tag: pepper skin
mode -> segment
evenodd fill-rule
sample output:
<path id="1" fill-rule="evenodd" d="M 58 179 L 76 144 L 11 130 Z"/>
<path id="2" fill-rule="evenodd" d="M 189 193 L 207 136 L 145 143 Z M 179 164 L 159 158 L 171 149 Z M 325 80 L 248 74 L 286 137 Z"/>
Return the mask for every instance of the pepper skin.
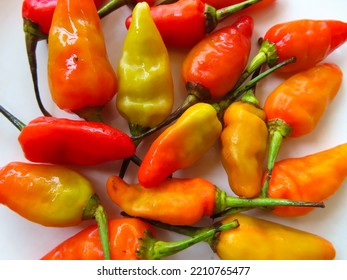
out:
<path id="1" fill-rule="evenodd" d="M 19 162 L 12 162 L 0 169 L 0 203 L 6 206 L 26 219 L 39 224 L 50 227 L 66 227 L 80 224 L 83 220 L 95 218 L 98 224 L 100 234 L 105 252 L 105 258 L 109 258 L 109 250 L 107 220 L 106 214 L 96 195 L 90 182 L 80 174 L 72 170 L 62 166 L 38 164 Z"/>
<path id="2" fill-rule="evenodd" d="M 223 260 L 331 260 L 335 258 L 336 252 L 332 243 L 321 237 L 311 233 L 273 222 L 243 214 L 234 214 L 223 218 L 220 222 L 216 222 L 213 226 L 221 223 L 223 224 L 235 220 L 239 221 L 239 226 L 235 229 L 224 231 L 221 233 L 218 239 L 207 241 L 216 254 Z M 147 222 L 161 228 L 190 236 L 197 234 L 201 230 L 205 230 L 209 227 L 203 227 L 173 226 L 152 221 Z"/>
<path id="3" fill-rule="evenodd" d="M 116 260 L 148 260 L 161 259 L 179 252 L 197 243 L 211 238 L 213 239 L 220 235 L 224 230 L 230 230 L 238 226 L 237 221 L 232 221 L 228 224 L 220 225 L 215 228 L 210 228 L 195 235 L 190 238 L 173 242 L 166 242 L 154 239 L 156 234 L 155 229 L 148 223 L 136 218 L 120 218 L 110 220 L 109 223 L 111 246 L 111 259 Z M 44 260 L 103 260 L 103 254 L 101 248 L 99 235 L 94 225 L 83 230 L 60 244 L 40 259 Z"/>
<path id="4" fill-rule="evenodd" d="M 118 176 L 110 176 L 107 181 L 106 186 L 107 192 L 112 201 L 127 214 L 136 217 L 158 221 L 173 225 L 190 225 L 199 221 L 205 216 L 212 216 L 220 213 L 225 210 L 237 212 L 257 207 L 290 206 L 319 207 L 325 206 L 320 203 L 315 203 L 282 199 L 266 198 L 259 198 L 249 199 L 230 196 L 210 182 L 201 178 L 168 178 L 154 188 L 146 188 L 138 184 L 129 184 Z"/>
<path id="5" fill-rule="evenodd" d="M 151 7 L 151 14 L 154 21 L 167 47 L 172 48 L 190 49 L 208 34 L 214 30 L 219 22 L 233 14 L 249 6 L 259 2 L 259 0 L 250 0 L 218 10 L 200 0 L 180 0 L 174 3 L 159 5 Z M 126 27 L 129 28 L 132 18 L 130 15 L 126 20 Z"/>
<path id="6" fill-rule="evenodd" d="M 347 166 L 344 164 L 347 157 L 347 144 L 342 144 L 332 148 L 302 157 L 284 159 L 275 163 L 269 185 L 268 193 L 269 197 L 273 197 L 291 199 L 307 199 L 311 201 L 324 201 L 334 194 L 342 184 L 347 176 Z M 279 216 L 301 216 L 313 211 L 313 208 L 276 207 L 271 211 Z"/>
<path id="7" fill-rule="evenodd" d="M 137 135 L 155 126 L 165 119 L 171 112 L 173 105 L 174 89 L 169 56 L 167 49 L 151 17 L 149 5 L 144 2 L 136 5 L 133 11 L 133 20 L 125 39 L 123 50 L 118 67 L 118 73 L 119 89 L 117 94 L 116 105 L 119 112 L 129 123 L 130 129 L 132 135 Z"/>
<path id="8" fill-rule="evenodd" d="M 224 114 L 224 126 L 220 137 L 221 147 L 221 159 L 223 166 L 227 173 L 230 188 L 237 196 L 249 198 L 259 196 L 262 187 L 263 169 L 264 161 L 266 156 L 268 136 L 268 131 L 265 119 L 266 119 L 265 113 L 256 103 L 248 101 L 244 98 L 248 95 L 244 95 L 242 99 L 231 104 Z"/>
<path id="9" fill-rule="evenodd" d="M 294 73 L 308 69 L 318 64 L 336 49 L 347 41 L 347 23 L 335 20 L 319 20 L 301 19 L 274 25 L 266 32 L 263 38 L 263 42 L 258 53 L 249 64 L 251 68 L 256 68 L 262 64 L 267 63 L 271 66 L 292 57 L 296 57 L 296 62 L 280 69 L 279 72 L 286 73 Z"/>
<path id="10" fill-rule="evenodd" d="M 267 118 L 270 136 L 267 169 L 269 178 L 283 139 L 286 137 L 300 137 L 306 135 L 314 130 L 329 105 L 339 91 L 342 81 L 343 74 L 341 70 L 337 65 L 330 63 L 323 63 L 306 70 L 293 75 L 283 82 L 270 93 L 265 101 L 264 108 Z M 266 185 L 263 189 L 263 195 L 266 195 Z M 268 179 L 265 182 L 267 185 Z"/>
<path id="11" fill-rule="evenodd" d="M 173 172 L 190 166 L 205 154 L 217 141 L 222 130 L 222 126 L 217 116 L 216 110 L 210 104 L 204 103 L 197 103 L 184 112 L 180 118 L 173 124 L 167 128 L 154 140 L 144 157 L 138 171 L 138 178 L 140 183 L 146 187 L 153 187 L 171 175 Z"/>
<path id="12" fill-rule="evenodd" d="M 85 112 L 91 108 L 98 118 L 101 108 L 113 98 L 118 89 L 118 83 L 116 75 L 108 59 L 103 35 L 100 22 L 95 5 L 92 0 L 75 0 L 71 1 L 67 0 L 58 0 L 49 34 L 48 51 L 48 79 L 52 97 L 57 106 L 62 109 L 67 111 L 76 113 L 83 118 L 96 120 Z"/>

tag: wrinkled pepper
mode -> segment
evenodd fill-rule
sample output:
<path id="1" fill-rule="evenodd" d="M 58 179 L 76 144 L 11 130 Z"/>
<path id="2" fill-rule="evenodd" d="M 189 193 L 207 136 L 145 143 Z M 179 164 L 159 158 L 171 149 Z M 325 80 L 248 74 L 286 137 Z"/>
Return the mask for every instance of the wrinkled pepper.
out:
<path id="1" fill-rule="evenodd" d="M 207 241 L 210 246 L 221 260 L 331 260 L 335 258 L 336 250 L 331 242 L 317 235 L 288 226 L 247 215 L 239 213 L 225 217 L 222 221 L 214 223 L 213 227 L 235 220 L 239 221 L 239 226 L 232 230 L 222 231 L 218 239 L 211 239 Z M 169 230 L 186 235 L 191 236 L 200 232 L 200 230 L 206 231 L 208 227 L 174 226 L 153 221 L 146 221 L 160 228 Z"/>
<path id="2" fill-rule="evenodd" d="M 37 45 L 39 41 L 44 40 L 48 38 L 48 34 L 51 26 L 53 15 L 58 0 L 24 0 L 22 4 L 22 8 L 23 28 L 25 36 L 26 50 L 32 78 L 34 89 L 35 94 L 38 105 L 43 115 L 48 116 L 52 115 L 45 109 L 40 96 L 38 84 L 37 67 L 36 51 Z M 103 4 L 104 0 L 94 0 L 96 7 L 99 7 Z"/>
<path id="3" fill-rule="evenodd" d="M 250 63 L 248 68 L 250 72 L 261 65 L 266 63 L 270 66 L 278 63 L 292 57 L 296 57 L 296 62 L 281 69 L 280 72 L 294 73 L 308 69 L 319 63 L 340 46 L 346 42 L 347 38 L 347 23 L 336 20 L 320 20 L 302 19 L 282 23 L 274 25 L 265 33 L 259 50 Z"/>
<path id="4" fill-rule="evenodd" d="M 189 52 L 183 61 L 181 69 L 182 79 L 186 86 L 188 95 L 180 106 L 162 122 L 139 137 L 143 137 L 155 132 L 178 118 L 191 106 L 199 102 L 203 102 L 211 100 L 218 100 L 225 94 L 234 87 L 247 64 L 251 48 L 251 38 L 253 30 L 253 19 L 244 15 L 231 24 L 208 35 L 193 48 Z"/>
<path id="5" fill-rule="evenodd" d="M 119 89 L 117 94 L 116 105 L 119 112 L 129 123 L 130 131 L 132 135 L 137 135 L 155 126 L 164 120 L 171 112 L 173 105 L 174 89 L 169 55 L 165 45 L 151 17 L 148 4 L 144 2 L 136 5 L 133 11 L 133 21 L 126 35 L 122 53 L 118 66 L 118 72 Z"/>
<path id="6" fill-rule="evenodd" d="M 310 68 L 295 74 L 283 82 L 270 93 L 267 97 L 264 104 L 264 110 L 266 114 L 269 131 L 269 146 L 267 168 L 267 178 L 264 183 L 262 191 L 262 197 L 267 195 L 268 182 L 283 139 L 287 137 L 300 137 L 308 134 L 314 130 L 330 104 L 339 91 L 342 82 L 343 74 L 341 70 L 337 65 L 330 63 L 323 63 Z"/>
<path id="7" fill-rule="evenodd" d="M 72 120 L 64 118 L 58 118 L 42 116 L 35 118 L 26 125 L 6 110 L 0 104 L 0 112 L 4 114 L 20 131 L 18 139 L 25 156 L 29 160 L 33 162 L 60 164 L 87 165 L 93 165 L 103 163 L 109 161 L 122 159 L 130 157 L 135 154 L 135 145 L 129 136 L 123 132 L 104 123 L 79 120 Z"/>
<path id="8" fill-rule="evenodd" d="M 110 251 L 108 235 L 108 231 L 107 216 L 105 211 L 93 189 L 92 184 L 82 175 L 66 167 L 55 165 L 36 164 L 21 162 L 12 162 L 0 169 L 0 203 L 6 206 L 26 219 L 35 223 L 50 227 L 66 227 L 80 224 L 83 220 L 96 219 L 100 236 L 105 259 L 110 259 Z"/>
<path id="9" fill-rule="evenodd" d="M 75 113 L 81 117 L 90 120 L 101 120 L 101 111 L 104 105 L 108 103 L 115 95 L 118 89 L 118 83 L 116 75 L 108 59 L 105 43 L 98 14 L 95 5 L 92 0 L 76 1 L 58 0 L 56 8 L 53 16 L 51 28 L 49 33 L 48 52 L 48 80 L 51 93 L 53 100 L 60 109 Z"/>
<path id="10" fill-rule="evenodd" d="M 345 162 L 347 155 L 347 144 L 340 144 L 338 146 L 302 157 L 284 159 L 275 163 L 269 184 L 268 195 L 270 197 L 293 199 L 307 199 L 311 201 L 324 201 L 333 195 L 337 191 L 344 181 L 347 176 L 347 168 Z M 300 207 L 297 209 L 285 207 L 276 207 L 271 211 L 279 216 L 300 216 L 308 213 L 313 209 L 305 209 Z"/>
<path id="11" fill-rule="evenodd" d="M 168 177 L 174 172 L 192 165 L 194 163 L 214 145 L 219 137 L 222 130 L 222 126 L 217 116 L 217 112 L 212 105 L 205 103 L 197 103 L 186 110 L 176 122 L 167 128 L 155 139 L 146 153 L 138 170 L 138 179 L 141 184 L 146 187 L 153 187 Z"/>
<path id="12" fill-rule="evenodd" d="M 127 214 L 133 216 L 162 222 L 174 225 L 190 225 L 199 221 L 205 216 L 213 216 L 227 210 L 230 212 L 238 212 L 247 210 L 257 207 L 290 206 L 319 207 L 324 207 L 324 204 L 317 202 L 293 201 L 292 200 L 268 198 L 255 198 L 249 199 L 230 196 L 210 182 L 201 178 L 168 178 L 154 188 L 146 188 L 138 184 L 129 184 L 124 180 L 117 176 L 110 176 L 107 181 L 106 186 L 107 192 L 112 201 Z"/>
<path id="13" fill-rule="evenodd" d="M 216 29 L 218 23 L 235 13 L 260 1 L 261 0 L 249 0 L 218 10 L 200 0 L 180 0 L 174 3 L 159 5 L 151 7 L 151 15 L 167 47 L 172 48 L 179 48 L 190 49 L 201 40 L 209 33 Z M 132 19 L 131 14 L 126 20 L 126 27 L 129 28 Z"/>
<path id="14" fill-rule="evenodd" d="M 224 113 L 223 128 L 220 138 L 221 148 L 220 152 L 222 164 L 228 176 L 229 185 L 231 189 L 237 196 L 250 198 L 258 196 L 262 188 L 263 168 L 266 155 L 268 138 L 268 129 L 266 123 L 266 117 L 265 113 L 259 106 L 259 102 L 254 94 L 255 89 L 251 89 L 243 95 L 241 99 L 231 104 Z"/>
<path id="15" fill-rule="evenodd" d="M 156 232 L 154 228 L 148 223 L 139 219 L 133 218 L 110 219 L 109 223 L 111 255 L 111 259 L 116 260 L 152 260 L 164 258 L 179 252 L 199 242 L 209 239 L 217 239 L 221 232 L 232 229 L 238 226 L 237 221 L 232 221 L 216 226 L 216 228 L 211 227 L 198 233 L 190 238 L 172 242 L 166 242 L 155 239 Z M 99 260 L 103 259 L 103 253 L 101 249 L 100 240 L 96 227 L 92 225 L 81 231 L 75 235 L 64 241 L 40 259 L 44 260 Z"/>

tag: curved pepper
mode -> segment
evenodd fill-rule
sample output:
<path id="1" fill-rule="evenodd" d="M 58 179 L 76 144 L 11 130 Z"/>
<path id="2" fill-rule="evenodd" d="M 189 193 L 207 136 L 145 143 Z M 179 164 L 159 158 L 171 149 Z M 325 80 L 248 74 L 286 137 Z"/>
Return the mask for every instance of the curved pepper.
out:
<path id="1" fill-rule="evenodd" d="M 232 221 L 221 226 L 217 226 L 200 232 L 190 238 L 173 242 L 166 242 L 154 239 L 156 234 L 155 229 L 148 223 L 139 219 L 133 218 L 121 218 L 119 219 L 113 219 L 109 221 L 111 249 L 111 259 L 116 260 L 141 260 L 145 259 L 149 260 L 160 259 L 172 255 L 192 246 L 197 243 L 211 238 L 215 239 L 225 230 L 230 230 L 238 226 L 237 221 Z M 95 226 L 90 226 L 70 238 L 64 241 L 40 259 L 45 260 L 99 260 L 103 259 L 103 253 L 101 249 L 99 235 Z"/>
<path id="2" fill-rule="evenodd" d="M 311 154 L 303 157 L 285 159 L 275 163 L 269 184 L 268 195 L 270 197 L 305 200 L 316 201 L 324 201 L 334 194 L 339 188 L 347 176 L 347 166 L 344 164 L 347 157 L 347 144 L 342 144 L 335 147 L 316 153 Z M 285 207 L 275 207 L 272 211 L 279 216 L 300 216 L 308 213 L 313 209 L 297 208 L 297 209 Z"/>
<path id="3" fill-rule="evenodd" d="M 214 32 L 208 35 L 193 48 L 189 51 L 182 64 L 181 71 L 182 79 L 186 85 L 188 96 L 180 106 L 162 122 L 139 137 L 143 137 L 152 133 L 169 124 L 178 118 L 191 106 L 199 102 L 204 102 L 212 99 L 215 101 L 222 98 L 229 91 L 233 88 L 239 79 L 242 72 L 246 66 L 251 48 L 251 38 L 253 30 L 253 19 L 247 16 L 243 16 L 230 25 Z"/>
<path id="4" fill-rule="evenodd" d="M 261 0 L 250 0 L 218 10 L 200 0 L 180 0 L 175 3 L 159 5 L 151 7 L 151 14 L 154 21 L 167 47 L 180 48 L 191 48 L 216 28 L 217 24 L 226 18 L 243 9 L 260 1 Z M 130 15 L 126 20 L 126 27 L 129 28 L 132 18 Z"/>
<path id="5" fill-rule="evenodd" d="M 168 178 L 154 188 L 146 188 L 138 184 L 129 184 L 117 176 L 110 176 L 106 183 L 107 192 L 112 201 L 129 215 L 162 222 L 174 225 L 190 225 L 199 221 L 205 216 L 213 216 L 227 210 L 230 212 L 238 212 L 246 210 L 256 207 L 291 206 L 318 207 L 325 207 L 322 203 L 314 203 L 302 201 L 294 201 L 282 199 L 266 198 L 257 198 L 249 199 L 229 196 L 210 182 L 201 178 Z"/>
<path id="6" fill-rule="evenodd" d="M 38 162 L 60 164 L 87 165 L 93 165 L 103 163 L 109 161 L 122 159 L 130 157 L 135 154 L 135 145 L 129 136 L 123 132 L 106 124 L 88 121 L 49 117 L 44 116 L 35 118 L 26 125 L 12 115 L 0 105 L 0 111 L 21 131 L 18 140 L 26 158 L 33 162 Z"/>
<path id="7" fill-rule="evenodd" d="M 347 38 L 347 23 L 335 20 L 319 20 L 303 19 L 277 24 L 271 27 L 265 34 L 258 53 L 249 64 L 249 72 L 265 63 L 273 65 L 292 57 L 296 57 L 296 62 L 281 69 L 280 72 L 289 72 L 293 73 L 308 69 L 319 63 L 340 46 L 346 42 Z"/>
<path id="8" fill-rule="evenodd" d="M 49 33 L 48 52 L 48 80 L 53 100 L 60 109 L 76 113 L 83 118 L 90 120 L 100 120 L 100 112 L 103 106 L 111 100 L 118 90 L 118 84 L 116 75 L 108 59 L 103 35 L 100 22 L 95 5 L 92 0 L 76 1 L 60 0 L 57 4 L 54 14 L 51 28 Z"/>
<path id="9" fill-rule="evenodd" d="M 269 177 L 271 177 L 271 172 L 279 151 L 283 138 L 288 137 L 300 137 L 309 133 L 315 128 L 331 102 L 339 91 L 342 81 L 343 74 L 341 70 L 337 65 L 330 63 L 325 63 L 313 67 L 307 70 L 295 74 L 283 82 L 270 93 L 265 101 L 264 108 L 267 118 L 270 136 L 269 141 L 268 163 L 267 164 L 268 175 L 263 187 L 262 195 L 266 196 Z"/>
<path id="10" fill-rule="evenodd" d="M 130 130 L 132 135 L 137 135 L 155 126 L 165 119 L 171 112 L 173 105 L 173 98 L 174 94 L 173 85 L 169 55 L 165 45 L 151 17 L 148 4 L 144 2 L 136 5 L 133 11 L 133 20 L 125 39 L 123 50 L 118 67 L 118 73 L 119 89 L 117 94 L 116 105 L 119 112 L 129 122 Z"/>
<path id="11" fill-rule="evenodd" d="M 66 227 L 80 224 L 84 220 L 95 218 L 98 224 L 98 230 L 101 237 L 105 258 L 109 259 L 110 257 L 108 238 L 108 230 L 107 219 L 105 211 L 93 189 L 91 183 L 84 177 L 80 174 L 63 166 L 35 164 L 20 162 L 12 162 L 0 169 L 0 203 L 6 206 L 28 220 L 45 226 L 54 227 Z"/>
<path id="12" fill-rule="evenodd" d="M 239 213 L 231 215 L 216 223 L 212 226 L 227 223 L 236 219 L 239 223 L 239 226 L 232 230 L 223 231 L 217 239 L 208 240 L 209 244 L 216 254 L 223 260 L 330 260 L 335 259 L 336 251 L 332 243 L 325 239 L 317 235 L 277 223 Z M 208 227 L 203 227 L 173 226 L 152 221 L 146 221 L 155 226 L 182 234 L 190 236 L 197 234 L 201 230 L 205 231 Z"/>
<path id="13" fill-rule="evenodd" d="M 251 89 L 240 100 L 233 103 L 228 107 L 224 114 L 224 126 L 220 137 L 221 147 L 221 161 L 223 166 L 227 173 L 230 189 L 237 195 L 241 197 L 254 197 L 258 196 L 262 188 L 263 166 L 266 155 L 268 136 L 268 131 L 265 119 L 266 119 L 265 113 L 258 105 L 258 103 Z"/>
<path id="14" fill-rule="evenodd" d="M 217 112 L 212 105 L 205 103 L 197 103 L 186 110 L 182 116 L 172 125 L 165 130 L 154 140 L 143 159 L 138 171 L 138 178 L 140 183 L 146 187 L 151 187 L 155 186 L 176 171 L 187 167 L 193 164 L 215 144 L 222 130 L 222 126 L 217 116 Z"/>

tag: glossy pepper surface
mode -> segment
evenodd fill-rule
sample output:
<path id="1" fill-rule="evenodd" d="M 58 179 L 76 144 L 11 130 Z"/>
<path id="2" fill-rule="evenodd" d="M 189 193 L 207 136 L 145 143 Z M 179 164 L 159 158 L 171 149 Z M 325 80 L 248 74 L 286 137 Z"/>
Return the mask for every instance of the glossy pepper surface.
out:
<path id="1" fill-rule="evenodd" d="M 222 126 L 217 116 L 216 110 L 210 104 L 204 103 L 197 103 L 186 110 L 176 122 L 167 128 L 154 140 L 144 157 L 138 171 L 138 179 L 141 184 L 146 187 L 153 187 L 171 175 L 173 172 L 190 166 L 205 154 L 217 141 L 222 130 Z"/>
<path id="2" fill-rule="evenodd" d="M 229 185 L 232 191 L 237 195 L 243 197 L 255 197 L 259 195 L 262 187 L 263 169 L 264 161 L 266 156 L 268 137 L 268 132 L 265 113 L 259 106 L 254 94 L 251 91 L 243 96 L 241 100 L 233 103 L 228 107 L 224 114 L 224 126 L 220 137 L 221 147 L 221 161 L 228 176 Z"/>
<path id="3" fill-rule="evenodd" d="M 217 239 L 207 241 L 216 254 L 223 260 L 331 260 L 335 258 L 336 251 L 333 244 L 329 241 L 317 235 L 288 226 L 247 215 L 239 213 L 227 216 L 215 224 L 223 224 L 234 220 L 238 220 L 239 226 L 232 230 L 223 231 Z M 204 227 L 172 226 L 151 221 L 148 222 L 162 228 L 177 232 L 189 236 L 194 235 L 201 230 L 207 230 Z"/>
<path id="4" fill-rule="evenodd" d="M 292 57 L 296 57 L 296 62 L 280 69 L 279 72 L 288 72 L 293 73 L 308 69 L 319 63 L 340 46 L 346 42 L 347 38 L 347 23 L 336 20 L 322 20 L 302 19 L 273 25 L 265 34 L 259 52 L 250 63 L 250 68 L 255 68 L 264 63 L 268 63 L 270 66 L 278 63 Z"/>
<path id="5" fill-rule="evenodd" d="M 218 10 L 200 0 L 180 0 L 174 3 L 159 5 L 151 7 L 151 14 L 153 19 L 156 24 L 161 35 L 167 47 L 174 48 L 191 48 L 208 34 L 215 29 L 218 23 L 227 17 L 249 6 L 259 2 L 259 0 L 249 0 L 229 7 L 222 10 Z M 131 16 L 127 18 L 126 23 L 128 29 L 132 19 Z"/>
<path id="6" fill-rule="evenodd" d="M 124 180 L 117 176 L 110 176 L 106 183 L 107 192 L 112 201 L 129 215 L 142 218 L 159 221 L 165 223 L 175 225 L 190 225 L 199 221 L 205 216 L 212 216 L 226 210 L 237 211 L 248 210 L 248 208 L 285 205 L 292 206 L 322 207 L 322 203 L 313 203 L 301 201 L 292 201 L 283 199 L 263 198 L 259 198 L 249 199 L 229 196 L 223 191 L 205 179 L 199 178 L 169 178 L 159 184 L 154 188 L 146 188 L 138 184 L 129 184 Z"/>
<path id="7" fill-rule="evenodd" d="M 347 156 L 347 144 L 342 144 L 332 148 L 315 153 L 302 157 L 284 159 L 275 163 L 270 181 L 268 192 L 269 197 L 278 197 L 290 199 L 307 199 L 311 201 L 324 201 L 333 195 L 340 187 L 347 176 L 347 168 L 344 163 Z M 295 209 L 291 207 L 275 207 L 272 211 L 279 216 L 300 216 L 311 212 L 314 208 L 303 208 L 299 207 Z"/>
<path id="8" fill-rule="evenodd" d="M 95 193 L 91 184 L 84 176 L 68 168 L 62 166 L 26 163 L 22 162 L 12 162 L 0 169 L 0 203 L 6 206 L 23 217 L 28 220 L 45 226 L 54 227 L 66 227 L 80 224 L 84 220 L 96 218 L 101 236 L 105 257 L 109 259 L 109 250 L 107 220 L 106 214 L 103 207 L 100 203 L 98 197 Z"/>
<path id="9" fill-rule="evenodd" d="M 318 124 L 321 118 L 336 95 L 339 91 L 342 81 L 343 74 L 341 70 L 337 65 L 330 63 L 323 63 L 306 70 L 293 75 L 283 82 L 270 93 L 264 103 L 264 110 L 266 114 L 268 123 L 270 136 L 268 164 L 268 174 L 271 175 L 271 171 L 281 145 L 283 137 L 300 137 L 313 131 Z M 266 186 L 263 193 L 266 194 Z"/>
<path id="10" fill-rule="evenodd" d="M 189 247 L 199 242 L 212 238 L 217 238 L 223 230 L 229 230 L 238 226 L 237 221 L 232 221 L 228 224 L 214 228 L 210 228 L 203 232 L 198 233 L 190 238 L 173 242 L 167 242 L 154 239 L 156 233 L 155 229 L 148 223 L 139 219 L 133 218 L 122 218 L 118 219 L 113 219 L 109 221 L 111 248 L 111 259 L 116 260 L 143 260 L 160 259 L 172 255 Z M 90 226 L 60 244 L 40 259 L 45 260 L 99 260 L 103 259 L 103 253 L 101 249 L 100 239 L 97 230 L 96 226 Z"/>
<path id="11" fill-rule="evenodd" d="M 122 55 L 118 67 L 118 72 L 119 90 L 117 94 L 116 105 L 119 112 L 129 123 L 131 134 L 136 135 L 146 130 L 155 126 L 165 119 L 172 111 L 174 91 L 169 55 L 165 45 L 151 17 L 148 4 L 144 2 L 136 5 L 133 11 L 133 21 L 127 33 L 123 47 Z"/>
<path id="12" fill-rule="evenodd" d="M 90 119 L 94 117 L 84 116 L 85 111 L 92 108 L 97 116 L 101 108 L 111 100 L 118 90 L 118 83 L 116 75 L 108 59 L 106 48 L 99 18 L 95 5 L 92 0 L 80 1 L 59 0 L 55 10 L 49 35 L 48 54 L 48 79 L 52 97 L 57 106 L 64 110 L 74 112 L 83 117 Z"/>

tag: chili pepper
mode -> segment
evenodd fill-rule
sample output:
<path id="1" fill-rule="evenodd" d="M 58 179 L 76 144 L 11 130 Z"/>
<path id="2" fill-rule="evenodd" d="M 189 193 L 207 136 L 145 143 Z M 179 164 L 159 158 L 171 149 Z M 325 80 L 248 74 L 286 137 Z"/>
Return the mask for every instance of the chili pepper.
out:
<path id="1" fill-rule="evenodd" d="M 206 230 L 202 230 L 198 234 L 186 239 L 173 242 L 166 242 L 155 239 L 156 231 L 150 224 L 135 218 L 120 218 L 110 220 L 109 223 L 111 246 L 111 259 L 118 260 L 141 260 L 145 259 L 149 260 L 160 259 L 172 255 L 192 246 L 197 243 L 211 238 L 215 239 L 225 230 L 230 230 L 238 226 L 237 221 L 231 221 L 223 225 L 219 225 L 215 228 L 211 227 Z M 63 242 L 40 259 L 45 260 L 69 260 L 73 259 L 92 260 L 103 259 L 103 255 L 100 244 L 100 239 L 97 233 L 97 228 L 92 225 Z"/>
<path id="2" fill-rule="evenodd" d="M 0 104 L 0 111 L 21 131 L 18 140 L 26 158 L 33 162 L 39 162 L 59 164 L 92 165 L 99 164 L 107 161 L 123 159 L 132 156 L 135 152 L 135 146 L 130 137 L 122 131 L 103 123 L 79 120 L 74 120 L 42 116 L 34 119 L 26 125 L 6 110 Z"/>
<path id="3" fill-rule="evenodd" d="M 347 38 L 347 23 L 335 20 L 319 20 L 301 19 L 277 24 L 271 27 L 265 34 L 258 53 L 253 58 L 248 67 L 249 72 L 267 62 L 270 66 L 294 56 L 296 57 L 296 62 L 281 69 L 280 72 L 289 72 L 293 73 L 308 69 L 319 63 L 340 46 L 346 42 Z"/>
<path id="4" fill-rule="evenodd" d="M 238 19 L 232 24 L 209 34 L 206 38 L 199 42 L 187 55 L 183 61 L 181 71 L 183 80 L 186 85 L 188 95 L 184 102 L 169 116 L 162 122 L 155 127 L 138 137 L 139 138 L 151 134 L 180 117 L 189 107 L 199 102 L 204 102 L 210 100 L 217 100 L 233 88 L 245 67 L 246 67 L 251 48 L 251 39 L 253 28 L 253 19 L 247 16 L 243 16 Z"/>
<path id="5" fill-rule="evenodd" d="M 41 100 L 38 86 L 37 65 L 36 52 L 37 44 L 39 41 L 47 39 L 53 16 L 54 11 L 58 0 L 47 0 L 43 1 L 37 0 L 24 0 L 22 4 L 22 8 L 23 28 L 25 36 L 26 50 L 32 78 L 36 99 L 40 109 L 45 116 L 49 116 L 51 115 L 44 107 Z M 105 0 L 94 0 L 96 7 L 100 7 Z"/>
<path id="6" fill-rule="evenodd" d="M 55 10 L 49 35 L 48 50 L 48 79 L 52 97 L 57 106 L 61 109 L 75 113 L 83 118 L 90 120 L 101 120 L 100 112 L 104 105 L 108 103 L 116 94 L 118 87 L 117 77 L 108 59 L 103 35 L 100 22 L 95 5 L 92 0 L 82 1 L 77 1 L 59 0 Z"/>
<path id="7" fill-rule="evenodd" d="M 187 167 L 191 165 L 199 159 L 215 144 L 221 134 L 222 128 L 221 120 L 223 117 L 223 113 L 235 96 L 239 95 L 243 92 L 254 86 L 257 82 L 273 72 L 278 67 L 282 67 L 284 64 L 278 64 L 272 68 L 268 69 L 244 85 L 238 88 L 231 97 L 229 97 L 219 103 L 212 104 L 204 103 L 197 103 L 188 108 L 177 120 L 174 124 L 164 130 L 153 142 L 147 152 L 138 170 L 138 178 L 140 183 L 146 187 L 153 187 L 162 181 L 176 171 Z M 291 60 L 282 63 L 289 63 Z"/>
<path id="8" fill-rule="evenodd" d="M 325 239 L 317 235 L 288 226 L 247 215 L 239 213 L 227 217 L 213 225 L 214 228 L 221 223 L 223 224 L 235 220 L 239 221 L 239 226 L 232 230 L 222 231 L 218 239 L 211 239 L 207 241 L 216 254 L 223 260 L 331 260 L 335 258 L 336 252 L 332 243 Z M 208 227 L 174 226 L 153 221 L 145 221 L 158 227 L 189 236 L 196 235 L 201 230 L 206 231 Z"/>
<path id="9" fill-rule="evenodd" d="M 169 178 L 159 184 L 154 188 L 146 188 L 138 184 L 129 184 L 118 176 L 110 176 L 106 183 L 107 192 L 112 201 L 129 215 L 142 218 L 160 221 L 166 223 L 176 225 L 188 225 L 196 223 L 205 216 L 210 216 L 220 213 L 225 210 L 240 212 L 255 207 L 268 207 L 284 205 L 291 206 L 324 207 L 324 204 L 316 202 L 293 201 L 284 199 L 264 198 L 255 198 L 251 199 L 227 196 L 226 193 L 207 180 L 200 178 Z"/>
<path id="10" fill-rule="evenodd" d="M 80 224 L 83 220 L 96 219 L 104 253 L 105 259 L 110 259 L 110 251 L 108 237 L 108 229 L 106 212 L 100 202 L 98 197 L 95 193 L 91 184 L 84 176 L 72 170 L 62 166 L 54 165 L 35 164 L 20 162 L 12 162 L 0 169 L 0 203 L 6 206 L 28 220 L 45 226 L 54 227 L 66 227 Z"/>
<path id="11" fill-rule="evenodd" d="M 287 137 L 300 137 L 308 134 L 316 127 L 327 108 L 338 92 L 342 82 L 342 71 L 337 65 L 330 63 L 324 63 L 293 75 L 283 82 L 270 93 L 265 101 L 264 108 L 267 117 L 267 121 L 270 135 L 269 140 L 269 147 L 267 169 L 268 175 L 263 186 L 262 195 L 267 196 L 268 182 L 283 139 Z"/>
<path id="12" fill-rule="evenodd" d="M 259 107 L 259 103 L 254 94 L 255 89 L 251 89 L 243 95 L 241 99 L 231 104 L 224 113 L 224 126 L 220 137 L 221 147 L 221 161 L 223 166 L 227 173 L 230 189 L 237 195 L 241 197 L 254 197 L 258 196 L 262 188 L 263 166 L 266 154 L 268 135 L 265 112 Z"/>
<path id="13" fill-rule="evenodd" d="M 347 144 L 342 144 L 332 148 L 302 157 L 284 159 L 275 163 L 269 184 L 268 193 L 269 197 L 278 197 L 292 199 L 308 199 L 311 201 L 322 201 L 327 199 L 335 193 L 339 188 L 344 180 L 347 176 L 347 169 L 344 163 L 347 156 Z M 285 207 L 276 207 L 271 211 L 279 216 L 300 216 L 308 213 L 313 209 L 307 209 L 301 208 L 296 209 Z"/>
<path id="14" fill-rule="evenodd" d="M 191 48 L 201 40 L 209 33 L 216 29 L 218 23 L 235 13 L 260 1 L 261 0 L 250 0 L 218 10 L 200 0 L 180 0 L 175 3 L 159 5 L 151 7 L 151 15 L 167 47 L 174 48 L 183 48 L 187 49 Z M 129 28 L 132 19 L 131 14 L 126 20 L 126 27 Z"/>
<path id="15" fill-rule="evenodd" d="M 133 11 L 133 20 L 124 42 L 123 50 L 118 67 L 118 71 L 119 89 L 117 94 L 116 105 L 119 112 L 128 121 L 130 128 L 131 135 L 137 135 L 163 121 L 171 112 L 173 105 L 173 80 L 171 72 L 169 55 L 165 45 L 151 17 L 148 4 L 144 2 L 136 5 Z"/>

